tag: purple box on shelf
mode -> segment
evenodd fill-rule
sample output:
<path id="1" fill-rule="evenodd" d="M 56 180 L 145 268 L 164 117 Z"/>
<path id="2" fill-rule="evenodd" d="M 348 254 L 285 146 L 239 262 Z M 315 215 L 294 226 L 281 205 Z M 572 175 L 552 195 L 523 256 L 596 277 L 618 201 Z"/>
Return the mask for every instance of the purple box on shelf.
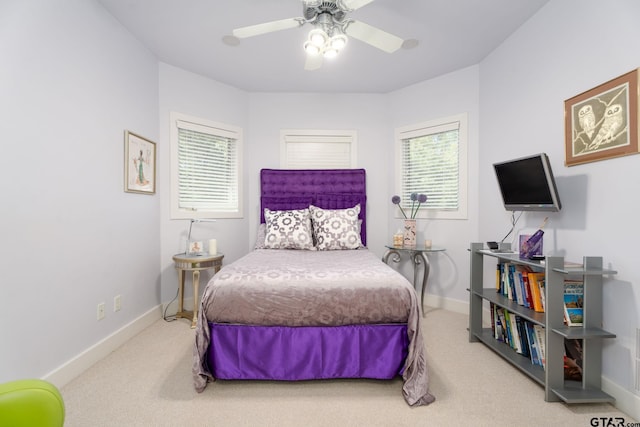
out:
<path id="1" fill-rule="evenodd" d="M 521 258 L 529 258 L 534 255 L 543 255 L 543 240 L 541 237 L 534 242 L 529 242 L 531 235 L 519 235 L 519 254 Z"/>

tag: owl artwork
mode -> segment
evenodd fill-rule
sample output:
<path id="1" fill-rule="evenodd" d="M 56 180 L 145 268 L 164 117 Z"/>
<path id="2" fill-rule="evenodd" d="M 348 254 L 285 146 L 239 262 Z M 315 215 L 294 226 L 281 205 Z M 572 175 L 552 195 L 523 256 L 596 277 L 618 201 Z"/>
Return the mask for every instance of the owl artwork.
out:
<path id="1" fill-rule="evenodd" d="M 594 131 L 596 123 L 596 118 L 591 105 L 582 106 L 578 112 L 579 123 L 582 129 L 590 140 L 592 138 Z"/>
<path id="2" fill-rule="evenodd" d="M 617 130 L 618 132 L 623 124 L 623 110 L 621 104 L 613 104 L 606 109 L 604 116 L 603 122 L 598 133 L 588 147 L 588 150 L 592 150 L 597 149 L 600 145 L 608 143 L 615 139 Z"/>

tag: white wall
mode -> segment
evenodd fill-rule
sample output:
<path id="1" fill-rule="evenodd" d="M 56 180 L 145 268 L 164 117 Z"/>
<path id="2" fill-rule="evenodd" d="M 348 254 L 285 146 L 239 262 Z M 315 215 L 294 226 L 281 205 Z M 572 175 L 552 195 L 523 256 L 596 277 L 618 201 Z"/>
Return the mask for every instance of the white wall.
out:
<path id="1" fill-rule="evenodd" d="M 545 251 L 561 254 L 572 260 L 581 260 L 584 255 L 603 255 L 605 266 L 617 270 L 618 274 L 606 280 L 603 294 L 604 328 L 618 335 L 615 340 L 604 340 L 603 376 L 630 394 L 633 389 L 635 346 L 635 330 L 640 327 L 640 271 L 637 267 L 638 239 L 637 222 L 640 198 L 637 186 L 640 181 L 640 156 L 636 155 L 570 167 L 564 167 L 564 100 L 572 97 L 638 67 L 640 63 L 640 52 L 637 43 L 640 38 L 640 3 L 635 0 L 618 0 L 607 2 L 595 0 L 553 0 L 480 64 L 480 125 L 481 145 L 478 175 L 482 200 L 480 206 L 479 241 L 500 239 L 510 228 L 509 217 L 502 207 L 491 166 L 493 162 L 545 151 L 550 156 L 563 205 L 562 212 L 550 214 L 545 231 Z M 519 221 L 520 231 L 534 231 L 546 215 L 528 214 Z"/>
<path id="2" fill-rule="evenodd" d="M 280 129 L 354 130 L 357 132 L 357 167 L 367 169 L 367 244 L 378 256 L 382 255 L 387 236 L 385 227 L 387 211 L 385 203 L 387 191 L 386 177 L 393 166 L 392 160 L 393 152 L 389 142 L 394 136 L 389 126 L 388 111 L 384 96 L 371 94 L 280 94 L 258 93 L 250 95 L 250 122 L 248 144 L 248 149 L 251 155 L 247 157 L 246 177 L 249 182 L 248 209 L 250 232 L 250 245 L 254 244 L 259 215 L 259 171 L 263 168 L 280 168 Z"/>
<path id="3" fill-rule="evenodd" d="M 27 377 L 41 377 L 159 304 L 159 196 L 129 194 L 123 191 L 124 133 L 126 128 L 157 142 L 158 136 L 157 106 L 158 102 L 157 61 L 95 1 L 76 0 L 25 1 L 16 0 L 0 3 L 0 170 L 2 201 L 0 205 L 0 271 L 0 382 Z M 106 318 L 99 322 L 95 319 L 98 302 L 106 302 Z M 113 296 L 122 295 L 122 311 L 113 313 Z"/>
<path id="4" fill-rule="evenodd" d="M 429 305 L 456 308 L 449 305 L 454 300 L 468 302 L 469 257 L 468 253 L 469 241 L 474 240 L 477 234 L 478 184 L 475 178 L 478 170 L 477 161 L 479 149 L 478 127 L 479 123 L 479 66 L 472 66 L 443 76 L 408 87 L 390 94 L 391 127 L 396 128 L 465 113 L 468 118 L 468 206 L 467 219 L 454 220 L 430 219 L 417 221 L 418 241 L 428 238 L 432 240 L 433 245 L 446 248 L 446 252 L 430 255 L 432 267 L 427 286 L 427 293 L 432 296 Z M 387 179 L 389 183 L 385 207 L 389 216 L 387 224 L 389 236 L 401 226 L 401 219 L 395 218 L 393 206 L 390 201 L 392 195 L 398 193 L 395 189 L 396 172 L 392 167 L 388 172 Z M 402 267 L 405 276 L 410 277 L 411 269 L 406 265 Z M 395 141 L 391 140 L 387 143 L 393 145 Z M 428 195 L 429 189 L 423 191 Z"/>
<path id="5" fill-rule="evenodd" d="M 161 62 L 159 68 L 159 115 L 160 141 L 163 148 L 163 154 L 159 160 L 159 166 L 164 172 L 159 178 L 159 184 L 162 189 L 160 213 L 161 223 L 161 248 L 162 303 L 169 303 L 176 297 L 178 276 L 174 268 L 172 256 L 185 250 L 185 242 L 188 232 L 189 220 L 170 220 L 170 112 L 177 112 L 195 117 L 236 126 L 244 130 L 244 156 L 245 160 L 253 155 L 248 142 L 247 132 L 248 124 L 247 115 L 248 107 L 247 94 L 242 91 Z M 215 223 L 205 222 L 193 224 L 192 237 L 204 240 L 217 239 L 218 251 L 225 255 L 223 262 L 227 264 L 247 253 L 248 229 L 247 206 L 244 205 L 245 217 L 237 219 L 218 219 Z M 243 199 L 246 205 L 247 171 L 243 172 Z M 210 277 L 209 272 L 202 272 L 200 279 L 202 289 Z M 185 291 L 186 298 L 193 298 L 190 276 Z M 175 313 L 177 306 L 175 301 L 166 313 Z"/>

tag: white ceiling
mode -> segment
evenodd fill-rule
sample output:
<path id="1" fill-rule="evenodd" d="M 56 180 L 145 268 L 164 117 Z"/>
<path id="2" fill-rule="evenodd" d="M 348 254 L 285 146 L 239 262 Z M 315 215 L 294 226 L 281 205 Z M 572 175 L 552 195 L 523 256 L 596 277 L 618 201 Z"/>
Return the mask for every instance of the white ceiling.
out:
<path id="1" fill-rule="evenodd" d="M 302 16 L 302 0 L 98 0 L 117 20 L 164 62 L 250 92 L 333 92 L 384 93 L 479 63 L 487 55 L 541 8 L 549 0 L 378 0 L 350 13 L 349 17 L 374 26 L 405 39 L 417 39 L 418 46 L 411 49 L 400 49 L 391 55 L 352 38 L 337 58 L 325 61 L 320 70 L 304 71 L 305 56 L 302 46 L 311 28 L 310 23 L 300 27 L 243 39 L 237 46 L 229 46 L 221 40 L 236 28 L 271 21 Z"/>

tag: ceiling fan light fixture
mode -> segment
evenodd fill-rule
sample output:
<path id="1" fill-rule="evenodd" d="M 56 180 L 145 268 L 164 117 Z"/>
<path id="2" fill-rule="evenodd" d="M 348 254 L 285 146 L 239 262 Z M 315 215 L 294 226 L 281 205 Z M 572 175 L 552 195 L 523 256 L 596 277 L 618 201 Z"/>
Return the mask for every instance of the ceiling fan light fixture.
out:
<path id="1" fill-rule="evenodd" d="M 344 34 L 340 34 L 338 35 L 334 35 L 330 40 L 329 45 L 330 47 L 339 51 L 345 47 L 347 43 L 347 38 Z"/>
<path id="2" fill-rule="evenodd" d="M 308 38 L 309 42 L 315 45 L 320 48 L 322 48 L 326 43 L 329 38 L 327 34 L 321 29 L 317 28 L 315 28 L 309 32 Z"/>
<path id="3" fill-rule="evenodd" d="M 316 55 L 320 54 L 321 50 L 321 47 L 316 46 L 315 44 L 310 41 L 306 41 L 304 44 L 304 49 L 306 53 L 312 55 Z"/>
<path id="4" fill-rule="evenodd" d="M 334 48 L 330 47 L 329 47 L 325 49 L 323 53 L 323 56 L 328 59 L 335 58 L 338 54 L 338 50 Z"/>

